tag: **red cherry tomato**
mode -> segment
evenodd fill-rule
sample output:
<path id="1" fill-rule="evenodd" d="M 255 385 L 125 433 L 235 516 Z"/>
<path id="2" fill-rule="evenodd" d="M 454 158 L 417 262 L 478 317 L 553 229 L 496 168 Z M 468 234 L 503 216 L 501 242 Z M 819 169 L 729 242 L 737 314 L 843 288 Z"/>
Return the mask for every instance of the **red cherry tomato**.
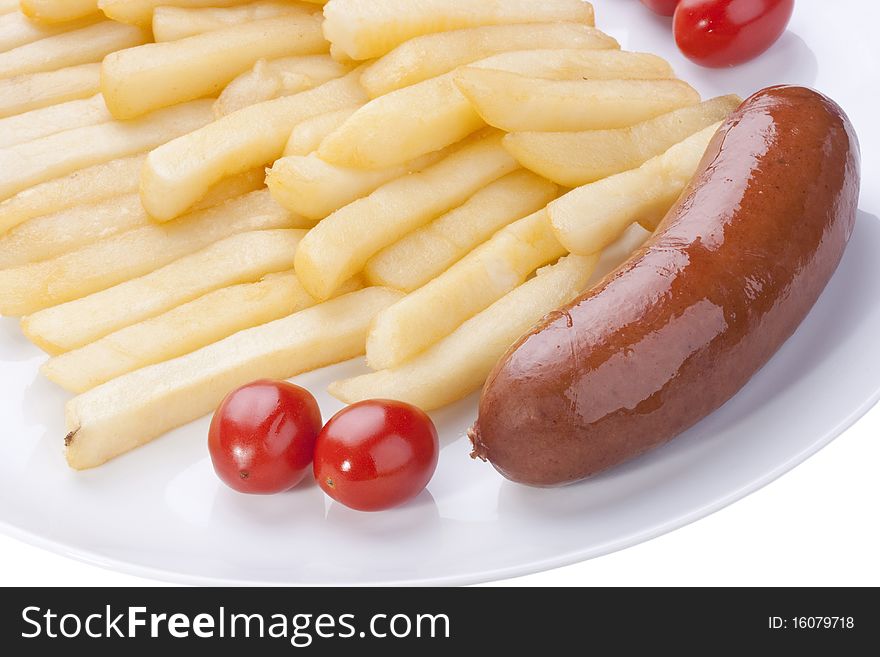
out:
<path id="1" fill-rule="evenodd" d="M 314 474 L 321 488 L 333 499 L 351 508 L 363 511 L 378 511 L 398 505 L 416 496 L 429 482 L 436 468 L 439 450 L 438 435 L 433 423 L 426 413 L 411 405 L 402 402 L 385 400 L 367 400 L 349 406 L 338 413 L 327 422 L 317 439 L 314 464 Z"/>
<path id="2" fill-rule="evenodd" d="M 654 12 L 663 16 L 673 16 L 677 3 L 678 5 L 679 0 L 641 0 L 642 3 Z"/>
<path id="3" fill-rule="evenodd" d="M 676 43 L 683 54 L 696 63 L 708 67 L 723 67 L 736 65 L 752 59 L 769 48 L 784 32 L 793 12 L 794 0 L 680 0 L 674 15 L 673 27 Z"/>
<path id="4" fill-rule="evenodd" d="M 320 410 L 313 396 L 301 387 L 282 381 L 259 380 L 235 390 L 226 397 L 215 413 L 210 427 L 208 445 L 215 471 L 228 486 L 243 493 L 270 494 L 288 490 L 300 482 L 307 472 L 312 461 L 316 438 L 321 429 L 322 421 Z"/>

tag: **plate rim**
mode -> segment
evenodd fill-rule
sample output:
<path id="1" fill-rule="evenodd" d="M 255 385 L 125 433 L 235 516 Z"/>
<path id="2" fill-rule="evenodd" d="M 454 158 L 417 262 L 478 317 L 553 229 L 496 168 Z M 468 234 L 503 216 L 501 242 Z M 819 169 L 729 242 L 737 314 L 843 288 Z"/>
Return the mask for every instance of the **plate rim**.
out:
<path id="1" fill-rule="evenodd" d="M 172 584 L 195 586 L 262 587 L 382 587 L 461 586 L 500 581 L 546 571 L 583 562 L 641 544 L 686 526 L 711 515 L 759 490 L 795 468 L 827 446 L 868 413 L 880 400 L 880 385 L 868 398 L 824 434 L 788 459 L 736 489 L 712 501 L 689 511 L 598 546 L 575 550 L 543 559 L 485 571 L 414 579 L 368 582 L 359 582 L 339 580 L 331 581 L 299 582 L 291 580 L 273 582 L 261 580 L 195 575 L 171 569 L 147 566 L 76 547 L 59 540 L 51 540 L 0 518 L 0 532 L 25 543 L 74 560 L 113 571 Z"/>

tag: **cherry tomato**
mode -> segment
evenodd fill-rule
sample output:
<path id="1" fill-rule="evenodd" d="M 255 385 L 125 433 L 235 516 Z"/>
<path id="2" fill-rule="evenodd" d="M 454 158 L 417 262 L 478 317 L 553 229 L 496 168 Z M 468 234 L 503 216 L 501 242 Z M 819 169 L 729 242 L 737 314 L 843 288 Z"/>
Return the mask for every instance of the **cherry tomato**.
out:
<path id="1" fill-rule="evenodd" d="M 742 63 L 755 57 L 769 48 L 784 32 L 793 12 L 794 0 L 680 0 L 674 15 L 673 27 L 676 43 L 683 54 L 696 63 L 708 67 L 725 67 Z"/>
<path id="2" fill-rule="evenodd" d="M 642 3 L 654 12 L 663 16 L 673 16 L 677 3 L 678 5 L 679 0 L 641 0 Z"/>
<path id="3" fill-rule="evenodd" d="M 283 381 L 259 380 L 231 392 L 220 405 L 215 413 L 210 427 L 208 443 L 209 450 L 216 473 L 228 486 L 240 492 L 258 494 L 272 494 L 290 489 L 303 479 L 312 461 L 316 438 L 321 429 L 322 421 L 320 410 L 313 396 L 303 388 Z"/>
<path id="4" fill-rule="evenodd" d="M 322 489 L 335 500 L 351 508 L 363 511 L 378 511 L 398 505 L 414 497 L 425 488 L 436 468 L 439 451 L 438 435 L 433 423 L 426 413 L 411 405 L 402 402 L 385 400 L 367 400 L 349 406 L 338 413 L 327 422 L 317 439 L 314 464 L 315 477 Z"/>

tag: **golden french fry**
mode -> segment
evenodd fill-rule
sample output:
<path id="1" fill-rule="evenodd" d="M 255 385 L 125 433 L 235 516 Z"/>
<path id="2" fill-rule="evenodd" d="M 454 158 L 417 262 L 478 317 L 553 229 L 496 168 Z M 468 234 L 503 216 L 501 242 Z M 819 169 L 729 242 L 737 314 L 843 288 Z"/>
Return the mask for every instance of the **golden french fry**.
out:
<path id="1" fill-rule="evenodd" d="M 132 229 L 151 225 L 151 220 L 141 205 L 139 196 L 136 191 L 92 204 L 80 205 L 52 214 L 36 217 L 21 224 L 0 236 L 0 268 L 15 267 L 52 258 L 106 238 Z M 219 182 L 192 210 L 206 209 L 262 188 L 264 174 L 259 168 Z"/>
<path id="2" fill-rule="evenodd" d="M 576 48 L 616 49 L 620 47 L 613 38 L 590 26 L 581 23 L 549 22 L 483 26 L 423 35 L 405 42 L 369 66 L 361 76 L 361 83 L 372 98 L 450 72 L 456 68 L 501 52 L 536 49 Z"/>
<path id="3" fill-rule="evenodd" d="M 255 64 L 259 59 L 326 52 L 330 47 L 323 38 L 319 17 L 307 15 L 277 17 L 238 25 L 172 42 L 152 43 L 109 54 L 102 63 L 102 90 L 111 113 L 118 119 L 130 119 L 156 109 L 203 97 L 215 95 L 237 76 Z"/>
<path id="4" fill-rule="evenodd" d="M 542 209 L 503 228 L 490 239 L 438 276 L 377 315 L 367 339 L 367 362 L 374 370 L 396 367 L 447 336 L 467 320 L 485 309 L 518 286 L 535 270 L 565 255 L 566 251 L 553 234 L 546 211 Z"/>
<path id="5" fill-rule="evenodd" d="M 101 95 L 99 94 L 88 99 L 76 100 L 30 111 L 22 114 L 0 119 L 0 148 L 16 145 L 68 130 L 105 123 L 112 120 Z"/>
<path id="6" fill-rule="evenodd" d="M 96 14 L 98 10 L 97 0 L 20 0 L 20 8 L 22 13 L 32 19 L 48 23 L 62 23 Z"/>
<path id="7" fill-rule="evenodd" d="M 142 369 L 113 380 L 71 400 L 66 407 L 68 435 L 65 441 L 69 466 L 78 469 L 95 467 L 118 455 L 142 445 L 174 428 L 211 412 L 229 391 L 258 378 L 284 378 L 361 355 L 368 325 L 377 312 L 399 298 L 399 293 L 381 288 L 366 288 L 320 304 L 267 324 L 242 331 L 220 341 L 179 358 Z"/>
<path id="8" fill-rule="evenodd" d="M 70 392 L 81 393 L 130 372 L 187 354 L 241 331 L 285 317 L 315 304 L 316 300 L 306 293 L 292 272 L 267 274 L 258 282 L 238 284 L 216 290 L 157 316 L 119 330 L 78 349 L 53 357 L 42 366 L 41 371 L 49 379 Z M 346 287 L 345 294 L 361 288 L 360 281 L 353 280 Z"/>
<path id="9" fill-rule="evenodd" d="M 410 292 L 422 286 L 441 274 L 503 227 L 544 207 L 557 196 L 557 185 L 526 171 L 518 170 L 501 178 L 478 191 L 463 204 L 384 249 L 371 258 L 363 268 L 369 283 Z"/>
<path id="10" fill-rule="evenodd" d="M 139 179 L 139 174 L 145 159 L 145 154 L 132 157 L 109 161 L 31 187 L 0 203 L 0 234 L 32 218 L 63 211 L 74 206 L 94 203 L 137 190 Z"/>
<path id="11" fill-rule="evenodd" d="M 131 122 L 110 122 L 66 131 L 22 144 L 0 149 L 0 171 L 5 172 L 0 182 L 0 198 L 6 198 L 26 188 L 89 166 L 143 152 L 206 125 L 211 120 L 211 100 L 202 100 L 163 109 Z"/>
<path id="12" fill-rule="evenodd" d="M 103 21 L 80 29 L 66 32 L 15 48 L 4 53 L 0 53 L 0 78 L 9 78 L 15 76 L 56 70 L 60 68 L 101 61 L 109 53 L 147 43 L 149 34 L 138 28 L 109 21 Z"/>
<path id="13" fill-rule="evenodd" d="M 318 152 L 324 160 L 343 166 L 371 168 L 390 166 L 449 145 L 469 134 L 484 124 L 472 105 L 455 85 L 456 73 L 452 72 L 392 92 L 371 101 L 354 113 L 345 123 L 322 142 Z M 504 70 L 531 75 L 559 75 L 579 78 L 664 78 L 672 74 L 668 64 L 656 56 L 610 50 L 563 50 L 518 51 L 499 54 L 472 64 L 476 66 Z M 524 100 L 510 100 L 515 105 L 528 103 Z"/>
<path id="14" fill-rule="evenodd" d="M 95 204 L 77 206 L 57 213 L 36 217 L 19 225 L 0 236 L 0 269 L 17 267 L 49 259 L 77 249 L 107 237 L 149 224 L 150 220 L 141 206 L 138 195 L 134 193 L 112 198 Z"/>
<path id="15" fill-rule="evenodd" d="M 7 14 L 0 13 L 0 52 L 4 52 L 60 33 L 82 28 L 98 21 L 100 14 L 94 14 L 81 19 L 63 23 L 43 23 L 34 21 L 20 12 L 11 12 Z"/>
<path id="16" fill-rule="evenodd" d="M 413 404 L 425 410 L 432 410 L 449 404 L 479 389 L 483 384 L 498 360 L 514 342 L 545 315 L 575 298 L 584 288 L 596 264 L 597 256 L 580 256 L 568 255 L 554 265 L 538 271 L 538 275 L 507 294 L 488 308 L 465 322 L 452 333 L 408 362 L 396 368 L 384 370 L 332 383 L 329 387 L 330 394 L 347 403 L 373 398 L 395 399 Z"/>
<path id="17" fill-rule="evenodd" d="M 441 159 L 446 152 L 445 150 L 424 155 L 404 164 L 378 169 L 352 169 L 330 164 L 320 159 L 315 153 L 305 156 L 289 156 L 277 160 L 267 174 L 266 182 L 275 200 L 292 211 L 315 221 L 321 220 L 342 207 L 371 193 L 387 182 L 421 170 Z"/>
<path id="18" fill-rule="evenodd" d="M 645 80 L 668 79 L 675 77 L 671 66 L 664 59 L 652 54 L 608 49 L 604 50 L 568 48 L 557 47 L 552 49 L 511 51 L 499 53 L 472 63 L 467 67 L 505 71 L 532 78 L 561 81 L 570 80 L 622 80 L 626 79 Z"/>
<path id="19" fill-rule="evenodd" d="M 141 178 L 141 196 L 143 204 L 151 216 L 161 221 L 172 219 L 201 198 L 211 185 L 226 176 L 269 164 L 280 157 L 291 130 L 300 122 L 313 116 L 364 102 L 366 95 L 358 83 L 359 72 L 354 71 L 348 75 L 305 92 L 253 105 L 228 115 L 186 135 L 157 148 L 149 154 Z"/>
<path id="20" fill-rule="evenodd" d="M 290 270 L 291 254 L 305 231 L 292 229 L 244 231 L 230 236 L 171 262 L 143 276 L 129 280 L 90 295 L 34 313 L 22 320 L 22 329 L 28 338 L 50 354 L 57 354 L 80 348 L 116 331 L 161 314 L 213 291 L 232 285 L 257 281 L 266 274 Z"/>
<path id="21" fill-rule="evenodd" d="M 590 79 L 580 80 L 551 80 L 527 77 L 515 73 L 467 66 L 455 72 L 455 82 L 480 115 L 487 123 L 511 132 L 528 131 L 576 131 L 625 127 L 682 107 L 698 103 L 700 99 L 696 91 L 685 82 L 678 80 L 639 80 L 635 79 L 613 80 Z"/>
<path id="22" fill-rule="evenodd" d="M 692 134 L 724 118 L 740 104 L 741 99 L 734 95 L 715 98 L 696 105 L 691 105 L 626 128 L 577 132 L 525 132 L 508 134 L 504 140 L 504 146 L 526 168 L 568 187 L 575 187 L 635 168 Z"/>
<path id="23" fill-rule="evenodd" d="M 98 6 L 107 17 L 115 21 L 147 27 L 151 25 L 154 10 L 160 7 L 203 8 L 213 7 L 218 8 L 248 4 L 254 0 L 98 0 Z"/>
<path id="24" fill-rule="evenodd" d="M 0 118 L 6 117 L 64 102 L 91 97 L 100 92 L 100 63 L 67 67 L 55 71 L 18 76 L 7 79 L 0 79 Z"/>
<path id="25" fill-rule="evenodd" d="M 241 331 L 282 318 L 315 304 L 314 298 L 307 294 L 292 272 L 281 272 L 267 275 L 255 283 L 242 283 L 216 290 L 154 317 L 121 329 L 83 347 L 51 358 L 40 369 L 46 377 L 70 392 L 81 393 L 130 372 L 184 355 Z M 355 291 L 361 287 L 359 281 L 351 281 L 344 293 Z"/>
<path id="26" fill-rule="evenodd" d="M 268 2 L 256 2 L 225 8 L 210 7 L 206 8 L 191 8 L 168 6 L 159 6 L 152 13 L 152 28 L 154 37 L 157 42 L 172 41 L 228 27 L 233 25 L 285 15 L 303 15 L 314 12 L 315 8 L 288 2 Z"/>
<path id="27" fill-rule="evenodd" d="M 701 130 L 635 169 L 611 176 L 575 189 L 548 206 L 552 224 L 558 238 L 571 252 L 585 254 L 597 252 L 612 242 L 635 220 L 653 229 L 675 202 L 694 174 L 709 142 L 719 126 L 720 122 Z"/>
<path id="28" fill-rule="evenodd" d="M 332 58 L 341 63 L 353 64 L 357 64 L 361 62 L 359 62 L 347 56 L 340 48 L 336 46 L 331 42 L 330 49 L 330 54 Z"/>
<path id="29" fill-rule="evenodd" d="M 232 199 L 243 196 L 259 190 L 265 190 L 265 170 L 262 166 L 222 179 L 213 185 L 205 195 L 187 211 L 190 212 L 213 207 Z"/>
<path id="30" fill-rule="evenodd" d="M 338 78 L 350 72 L 351 67 L 335 61 L 328 55 L 307 55 L 303 56 L 258 61 L 252 69 L 240 75 L 227 85 L 217 100 L 214 107 L 215 117 L 220 117 L 248 106 L 283 96 L 293 95 L 313 88 L 330 80 Z"/>
<path id="31" fill-rule="evenodd" d="M 258 191 L 209 209 L 195 212 L 171 224 L 144 226 L 100 241 L 49 260 L 0 271 L 0 315 L 25 315 L 55 305 L 76 299 L 148 273 L 223 238 L 245 231 L 297 227 L 302 221 L 273 202 L 267 191 Z"/>
<path id="32" fill-rule="evenodd" d="M 577 0 L 547 0 L 537 3 L 532 0 L 507 0 L 503 2 L 487 2 L 483 0 L 411 0 L 407 2 L 364 2 L 360 0 L 335 0 L 324 7 L 326 37 L 344 54 L 355 60 L 363 60 L 382 56 L 409 39 L 431 33 L 470 27 L 505 24 L 568 21 L 593 25 L 593 12 L 591 4 Z"/>
<path id="33" fill-rule="evenodd" d="M 478 139 L 470 140 L 442 160 L 420 172 L 394 180 L 380 187 L 371 194 L 344 207 L 327 217 L 311 230 L 298 247 L 295 262 L 296 273 L 311 295 L 326 299 L 343 281 L 357 273 L 375 253 L 445 212 L 461 204 L 480 188 L 517 168 L 513 159 L 501 146 L 499 133 L 491 132 Z"/>
<path id="34" fill-rule="evenodd" d="M 284 150 L 284 155 L 307 155 L 317 150 L 324 138 L 344 123 L 360 105 L 358 105 L 313 117 L 295 126 L 292 131 Z"/>
<path id="35" fill-rule="evenodd" d="M 433 151 L 449 146 L 485 126 L 484 122 L 458 90 L 450 73 L 393 92 L 372 100 L 359 109 L 340 127 L 325 138 L 318 151 L 319 156 L 326 161 L 343 166 L 358 168 L 381 168 L 397 165 Z"/>

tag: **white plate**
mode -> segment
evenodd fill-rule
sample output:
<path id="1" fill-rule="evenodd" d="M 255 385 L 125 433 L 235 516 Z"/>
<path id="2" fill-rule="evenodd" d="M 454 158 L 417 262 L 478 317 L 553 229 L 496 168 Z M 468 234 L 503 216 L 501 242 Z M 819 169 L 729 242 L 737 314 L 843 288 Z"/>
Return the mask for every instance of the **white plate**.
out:
<path id="1" fill-rule="evenodd" d="M 74 557 L 137 574 L 194 583 L 389 584 L 453 584 L 513 576 L 578 561 L 620 549 L 684 525 L 748 494 L 791 468 L 829 442 L 875 403 L 880 395 L 880 258 L 880 230 L 878 192 L 865 188 L 856 230 L 842 265 L 806 322 L 767 366 L 727 405 L 666 447 L 593 480 L 564 489 L 536 490 L 509 484 L 485 464 L 470 461 L 463 432 L 474 416 L 474 398 L 435 415 L 443 442 L 439 469 L 427 492 L 404 508 L 380 514 L 360 514 L 328 502 L 314 484 L 274 498 L 240 496 L 222 487 L 214 477 L 205 451 L 206 420 L 199 421 L 97 470 L 79 474 L 67 470 L 61 452 L 64 394 L 37 375 L 43 355 L 23 339 L 14 320 L 0 320 L 0 398 L 2 474 L 0 481 L 0 524 L 7 532 Z M 863 146 L 866 188 L 877 178 L 880 141 L 871 102 L 863 90 L 877 88 L 878 49 L 869 12 L 880 14 L 872 4 L 859 2 L 860 20 L 846 23 L 848 33 L 826 30 L 842 20 L 830 3 L 800 2 L 789 33 L 762 59 L 732 71 L 709 71 L 688 64 L 677 55 L 665 20 L 654 18 L 634 0 L 596 1 L 599 26 L 617 37 L 626 48 L 661 53 L 706 96 L 734 91 L 743 95 L 771 83 L 790 82 L 813 85 L 837 99 L 855 121 Z M 318 393 L 332 378 L 364 369 L 355 361 L 296 379 Z M 319 398 L 326 417 L 339 405 L 324 394 Z"/>

